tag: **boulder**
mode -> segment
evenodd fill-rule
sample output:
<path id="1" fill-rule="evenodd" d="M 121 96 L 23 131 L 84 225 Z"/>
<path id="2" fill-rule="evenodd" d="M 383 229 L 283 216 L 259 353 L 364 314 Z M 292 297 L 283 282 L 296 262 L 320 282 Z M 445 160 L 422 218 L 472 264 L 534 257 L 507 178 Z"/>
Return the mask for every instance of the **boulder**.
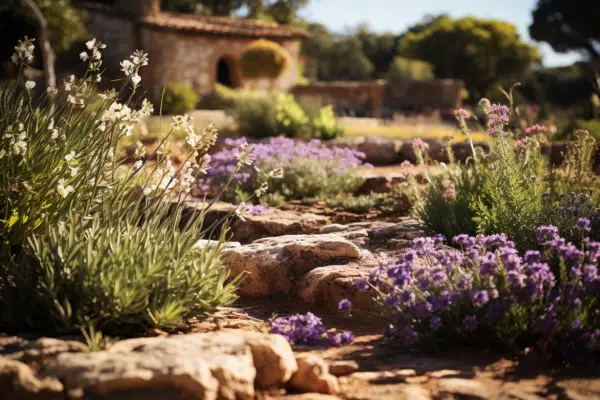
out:
<path id="1" fill-rule="evenodd" d="M 5 357 L 0 357 L 0 398 L 5 399 L 14 399 L 27 400 L 31 399 L 54 400 L 63 399 L 63 384 L 55 378 L 49 377 L 41 379 L 37 377 L 34 371 L 27 365 L 19 361 L 9 359 Z"/>
<path id="2" fill-rule="evenodd" d="M 343 360 L 339 361 L 335 361 L 329 362 L 329 372 L 333 375 L 338 377 L 350 375 L 358 371 L 359 367 L 358 363 L 354 361 L 348 360 Z"/>
<path id="3" fill-rule="evenodd" d="M 71 340 L 62 340 L 54 338 L 47 338 L 45 337 L 34 340 L 26 340 L 20 337 L 11 337 L 9 338 L 3 338 L 0 342 L 0 354 L 8 359 L 20 361 L 29 364 L 42 364 L 62 353 L 68 353 L 87 352 L 88 348 L 84 343 Z"/>
<path id="4" fill-rule="evenodd" d="M 360 249 L 353 243 L 341 236 L 331 234 L 327 235 L 290 235 L 260 239 L 250 244 L 224 251 L 225 261 L 232 277 L 243 273 L 247 274 L 239 289 L 239 295 L 258 298 L 276 294 L 287 294 L 292 290 L 293 282 L 314 268 L 342 260 L 357 259 L 361 257 Z"/>
<path id="5" fill-rule="evenodd" d="M 231 228 L 234 240 L 247 243 L 260 238 L 285 235 L 308 234 L 316 232 L 321 228 L 330 223 L 329 218 L 311 213 L 305 213 L 289 210 L 281 210 L 274 208 L 268 208 L 264 214 L 260 215 L 249 215 L 245 217 L 245 221 L 238 219 L 234 222 Z"/>
<path id="6" fill-rule="evenodd" d="M 290 381 L 290 386 L 303 392 L 312 392 L 326 394 L 336 394 L 340 392 L 339 384 L 336 377 L 330 374 L 328 364 L 319 356 L 315 354 L 301 354 L 296 356 L 296 361 L 299 369 L 294 373 Z"/>
<path id="7" fill-rule="evenodd" d="M 282 336 L 254 332 L 232 331 L 222 331 L 214 333 L 202 333 L 164 337 L 129 339 L 115 344 L 107 351 L 88 353 L 66 353 L 60 355 L 43 369 L 42 376 L 59 378 L 64 384 L 66 390 L 101 396 L 111 393 L 128 393 L 132 394 L 156 391 L 166 398 L 181 396 L 186 398 L 239 400 L 255 398 L 255 386 L 262 388 L 273 388 L 281 385 L 291 378 L 297 367 L 291 348 Z"/>

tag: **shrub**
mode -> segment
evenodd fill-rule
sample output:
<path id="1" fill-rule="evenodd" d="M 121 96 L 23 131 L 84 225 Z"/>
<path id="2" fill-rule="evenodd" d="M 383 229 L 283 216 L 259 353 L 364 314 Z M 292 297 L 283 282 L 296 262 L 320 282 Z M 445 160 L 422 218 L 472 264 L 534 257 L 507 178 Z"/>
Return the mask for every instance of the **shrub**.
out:
<path id="1" fill-rule="evenodd" d="M 134 167 L 123 165 L 114 153 L 120 139 L 130 134 L 134 124 L 153 111 L 152 105 L 144 99 L 140 109 L 133 108 L 134 101 L 119 103 L 120 93 L 106 92 L 99 99 L 93 88 L 99 77 L 102 44 L 93 40 L 86 44 L 91 53 L 85 78 L 77 79 L 73 76 L 65 80 L 63 93 L 51 92 L 36 102 L 16 84 L 3 90 L 0 96 L 0 188 L 2 195 L 0 202 L 0 301 L 1 308 L 0 326 L 5 329 L 35 328 L 68 331 L 93 327 L 121 333 L 152 327 L 170 328 L 181 325 L 187 317 L 203 315 L 233 301 L 239 277 L 227 283 L 228 275 L 220 260 L 223 239 L 213 241 L 212 245 L 198 248 L 194 244 L 202 235 L 203 212 L 198 211 L 186 222 L 181 222 L 183 202 L 193 183 L 206 168 L 208 159 L 202 155 L 216 139 L 216 131 L 212 128 L 196 134 L 188 117 L 175 116 L 171 129 L 154 153 L 145 161 L 143 146 L 137 150 Z M 179 168 L 172 166 L 169 155 L 162 155 L 166 140 L 174 130 L 186 130 L 190 152 Z M 139 51 L 121 64 L 126 72 L 127 98 L 133 99 L 139 84 L 139 68 L 147 64 L 147 56 Z M 17 48 L 16 62 L 20 67 L 33 46 L 23 42 Z M 248 151 L 241 148 L 234 174 L 248 161 Z"/>
<path id="2" fill-rule="evenodd" d="M 238 63 L 239 70 L 245 78 L 268 78 L 275 79 L 282 75 L 285 70 L 290 66 L 290 56 L 286 49 L 276 42 L 260 39 L 250 43 L 241 56 Z"/>
<path id="3" fill-rule="evenodd" d="M 262 172 L 281 168 L 283 177 L 270 185 L 270 197 L 262 200 L 275 199 L 279 202 L 287 200 L 300 200 L 305 198 L 326 197 L 342 192 L 351 194 L 365 181 L 356 175 L 356 168 L 361 165 L 364 154 L 347 149 L 323 147 L 317 139 L 306 142 L 283 138 L 271 138 L 268 143 L 253 145 L 256 169 L 248 168 L 241 170 L 237 175 L 237 184 L 235 188 L 224 195 L 227 200 L 234 200 L 239 193 L 250 193 L 263 186 L 269 175 Z M 212 188 L 223 188 L 229 180 L 229 175 L 235 170 L 237 149 L 231 147 L 213 155 L 212 160 L 213 167 L 208 173 L 207 177 L 199 180 L 200 190 L 209 194 Z M 236 146 L 247 141 L 243 138 L 236 141 L 228 140 L 228 144 Z"/>
<path id="4" fill-rule="evenodd" d="M 189 84 L 179 83 L 169 83 L 165 89 L 163 101 L 163 112 L 167 114 L 174 114 L 172 115 L 182 114 L 195 109 L 198 102 L 198 96 Z"/>
<path id="5" fill-rule="evenodd" d="M 465 165 L 454 163 L 452 152 L 447 149 L 451 163 L 437 176 L 428 178 L 431 184 L 427 192 L 418 196 L 415 211 L 431 233 L 441 233 L 448 236 L 464 233 L 473 235 L 477 233 L 489 234 L 505 233 L 513 239 L 520 250 L 531 248 L 535 245 L 535 227 L 548 224 L 548 211 L 543 208 L 560 195 L 573 192 L 590 195 L 592 204 L 597 207 L 600 196 L 600 189 L 592 169 L 595 141 L 587 132 L 577 133 L 577 140 L 570 144 L 562 166 L 554 172 L 549 169 L 547 159 L 541 154 L 541 143 L 546 141 L 543 126 L 535 125 L 525 129 L 520 139 L 516 141 L 518 132 L 513 133 L 506 129 L 511 120 L 512 96 L 507 94 L 511 103 L 511 107 L 482 103 L 488 122 L 488 133 L 491 137 L 489 154 L 474 150 L 465 119 L 470 114 L 462 109 L 456 112 L 462 130 L 470 139 L 473 155 Z M 426 148 L 422 147 L 421 141 L 413 146 L 421 163 L 425 163 Z M 561 231 L 565 236 L 570 233 Z"/>
<path id="6" fill-rule="evenodd" d="M 433 66 L 429 63 L 419 60 L 409 59 L 404 57 L 396 56 L 393 60 L 386 75 L 386 78 L 391 81 L 410 80 L 424 80 L 433 79 L 435 76 Z"/>
<path id="7" fill-rule="evenodd" d="M 343 129 L 336 119 L 331 106 L 320 107 L 315 110 L 314 103 L 297 102 L 291 94 L 271 93 L 266 94 L 255 92 L 241 92 L 233 93 L 229 91 L 222 91 L 223 102 L 227 101 L 230 105 L 226 112 L 236 121 L 238 134 L 247 137 L 259 138 L 283 135 L 290 137 L 307 138 L 316 138 L 325 140 L 332 139 L 343 134 Z M 302 105 L 308 106 L 309 115 L 302 106 Z"/>
<path id="8" fill-rule="evenodd" d="M 535 347 L 543 353 L 562 358 L 574 357 L 599 349 L 600 317 L 597 292 L 599 287 L 598 264 L 600 257 L 600 243 L 586 240 L 580 249 L 558 237 L 556 227 L 541 227 L 536 232 L 545 251 L 530 250 L 519 253 L 504 234 L 473 237 L 464 234 L 455 236 L 452 241 L 461 250 L 451 250 L 442 245 L 444 238 L 440 236 L 415 239 L 410 250 L 402 255 L 396 264 L 375 268 L 367 281 L 357 281 L 358 288 L 365 290 L 371 287 L 380 310 L 390 321 L 384 332 L 387 337 L 400 340 L 405 347 L 419 344 L 436 349 L 463 344 L 516 349 Z"/>

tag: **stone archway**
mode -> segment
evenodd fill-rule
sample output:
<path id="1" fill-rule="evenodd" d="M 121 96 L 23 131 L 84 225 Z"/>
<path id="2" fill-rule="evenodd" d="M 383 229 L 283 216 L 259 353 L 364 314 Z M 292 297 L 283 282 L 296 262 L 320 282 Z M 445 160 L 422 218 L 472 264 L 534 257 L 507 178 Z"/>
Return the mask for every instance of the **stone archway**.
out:
<path id="1" fill-rule="evenodd" d="M 231 56 L 222 56 L 217 60 L 216 67 L 216 77 L 215 81 L 220 84 L 232 88 L 239 88 L 241 85 L 241 78 L 237 69 L 235 59 Z"/>

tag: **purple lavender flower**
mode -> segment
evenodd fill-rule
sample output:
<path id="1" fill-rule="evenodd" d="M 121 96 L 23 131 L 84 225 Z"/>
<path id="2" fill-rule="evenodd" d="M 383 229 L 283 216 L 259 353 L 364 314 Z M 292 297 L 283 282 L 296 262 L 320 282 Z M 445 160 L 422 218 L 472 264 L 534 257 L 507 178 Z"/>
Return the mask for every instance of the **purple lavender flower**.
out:
<path id="1" fill-rule="evenodd" d="M 409 307 L 414 305 L 416 298 L 416 297 L 415 293 L 411 290 L 404 290 L 400 293 L 400 297 L 399 299 L 402 304 Z"/>
<path id="2" fill-rule="evenodd" d="M 594 263 L 600 259 L 600 242 L 596 242 L 592 241 L 588 238 L 586 238 L 585 243 L 587 260 L 591 263 Z"/>
<path id="3" fill-rule="evenodd" d="M 439 329 L 442 325 L 442 321 L 440 317 L 438 316 L 434 316 L 430 318 L 429 324 L 430 328 L 434 330 L 435 330 Z"/>
<path id="4" fill-rule="evenodd" d="M 559 239 L 558 228 L 554 226 L 550 225 L 548 226 L 541 226 L 537 228 L 536 233 L 536 237 L 538 242 L 542 243 L 551 241 Z"/>
<path id="5" fill-rule="evenodd" d="M 468 249 L 472 247 L 476 244 L 475 238 L 469 236 L 465 234 L 460 234 L 453 237 L 452 242 L 460 246 L 464 249 Z"/>
<path id="6" fill-rule="evenodd" d="M 507 280 L 509 285 L 514 292 L 518 291 L 525 287 L 525 284 L 526 276 L 520 272 L 515 270 L 513 270 L 508 272 L 507 276 Z"/>
<path id="7" fill-rule="evenodd" d="M 529 250 L 525 252 L 524 258 L 523 258 L 525 263 L 530 264 L 539 263 L 541 260 L 541 255 L 539 251 L 533 250 Z"/>
<path id="8" fill-rule="evenodd" d="M 427 302 L 423 302 L 418 304 L 417 304 L 415 308 L 415 314 L 420 318 L 425 318 L 431 315 L 433 310 L 433 307 L 431 303 Z"/>
<path id="9" fill-rule="evenodd" d="M 480 275 L 483 277 L 488 277 L 495 273 L 497 269 L 497 259 L 495 253 L 488 252 L 483 256 L 479 258 L 480 266 Z"/>
<path id="10" fill-rule="evenodd" d="M 488 107 L 488 129 L 487 131 L 490 136 L 500 136 L 505 126 L 508 125 L 510 118 L 510 109 L 504 105 L 495 104 Z"/>
<path id="11" fill-rule="evenodd" d="M 357 287 L 359 291 L 366 291 L 368 288 L 368 284 L 366 280 L 364 279 L 356 279 L 354 282 L 355 286 Z"/>
<path id="12" fill-rule="evenodd" d="M 486 247 L 487 249 L 492 251 L 502 247 L 514 248 L 514 242 L 508 240 L 505 233 L 500 234 L 496 234 L 487 236 L 482 236 L 480 240 L 482 245 Z"/>
<path id="13" fill-rule="evenodd" d="M 327 339 L 327 340 L 331 346 L 338 347 L 343 345 L 350 344 L 354 339 L 354 335 L 349 331 L 343 331 L 345 332 L 330 335 Z"/>
<path id="14" fill-rule="evenodd" d="M 251 205 L 248 207 L 248 211 L 250 215 L 262 215 L 266 213 L 267 212 L 267 208 L 261 205 Z"/>
<path id="15" fill-rule="evenodd" d="M 445 242 L 446 241 L 446 237 L 442 234 L 438 234 L 433 237 L 433 239 L 435 244 L 441 244 Z"/>
<path id="16" fill-rule="evenodd" d="M 482 307 L 489 302 L 489 296 L 487 291 L 485 290 L 478 290 L 473 292 L 472 298 L 473 304 L 476 308 L 480 308 Z"/>
<path id="17" fill-rule="evenodd" d="M 475 315 L 467 315 L 463 320 L 463 328 L 467 331 L 473 331 L 476 329 L 477 325 L 477 320 Z"/>
<path id="18" fill-rule="evenodd" d="M 581 230 L 584 231 L 589 231 L 591 230 L 590 223 L 591 225 L 591 221 L 587 218 L 580 218 L 578 220 L 577 219 L 576 228 Z"/>
<path id="19" fill-rule="evenodd" d="M 572 266 L 578 264 L 583 258 L 583 253 L 575 246 L 571 244 L 563 245 L 557 247 L 557 252 L 560 258 L 564 260 L 567 265 Z"/>
<path id="20" fill-rule="evenodd" d="M 508 271 L 516 269 L 520 267 L 522 260 L 518 253 L 516 249 L 509 247 L 500 247 L 499 250 L 499 256 L 506 270 Z"/>
<path id="21" fill-rule="evenodd" d="M 350 312 L 352 308 L 352 304 L 350 300 L 346 299 L 344 299 L 340 301 L 338 305 L 338 310 L 342 312 L 346 313 Z"/>

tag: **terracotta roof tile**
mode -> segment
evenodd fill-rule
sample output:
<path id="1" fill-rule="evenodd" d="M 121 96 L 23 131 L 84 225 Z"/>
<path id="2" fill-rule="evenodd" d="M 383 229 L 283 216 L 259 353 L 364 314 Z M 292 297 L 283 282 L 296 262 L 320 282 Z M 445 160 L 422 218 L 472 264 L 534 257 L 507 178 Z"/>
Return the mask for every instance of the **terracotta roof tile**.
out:
<path id="1" fill-rule="evenodd" d="M 178 14 L 161 12 L 157 15 L 144 17 L 138 21 L 145 25 L 184 31 L 203 33 L 215 35 L 245 37 L 268 38 L 283 38 L 298 39 L 310 36 L 307 32 L 303 30 L 275 24 L 271 24 L 256 20 L 231 18 L 225 17 L 212 17 L 184 14 Z M 117 15 L 131 19 L 136 18 L 131 15 L 113 6 L 108 6 L 97 3 L 89 3 L 84 6 L 88 11 L 99 11 Z"/>

